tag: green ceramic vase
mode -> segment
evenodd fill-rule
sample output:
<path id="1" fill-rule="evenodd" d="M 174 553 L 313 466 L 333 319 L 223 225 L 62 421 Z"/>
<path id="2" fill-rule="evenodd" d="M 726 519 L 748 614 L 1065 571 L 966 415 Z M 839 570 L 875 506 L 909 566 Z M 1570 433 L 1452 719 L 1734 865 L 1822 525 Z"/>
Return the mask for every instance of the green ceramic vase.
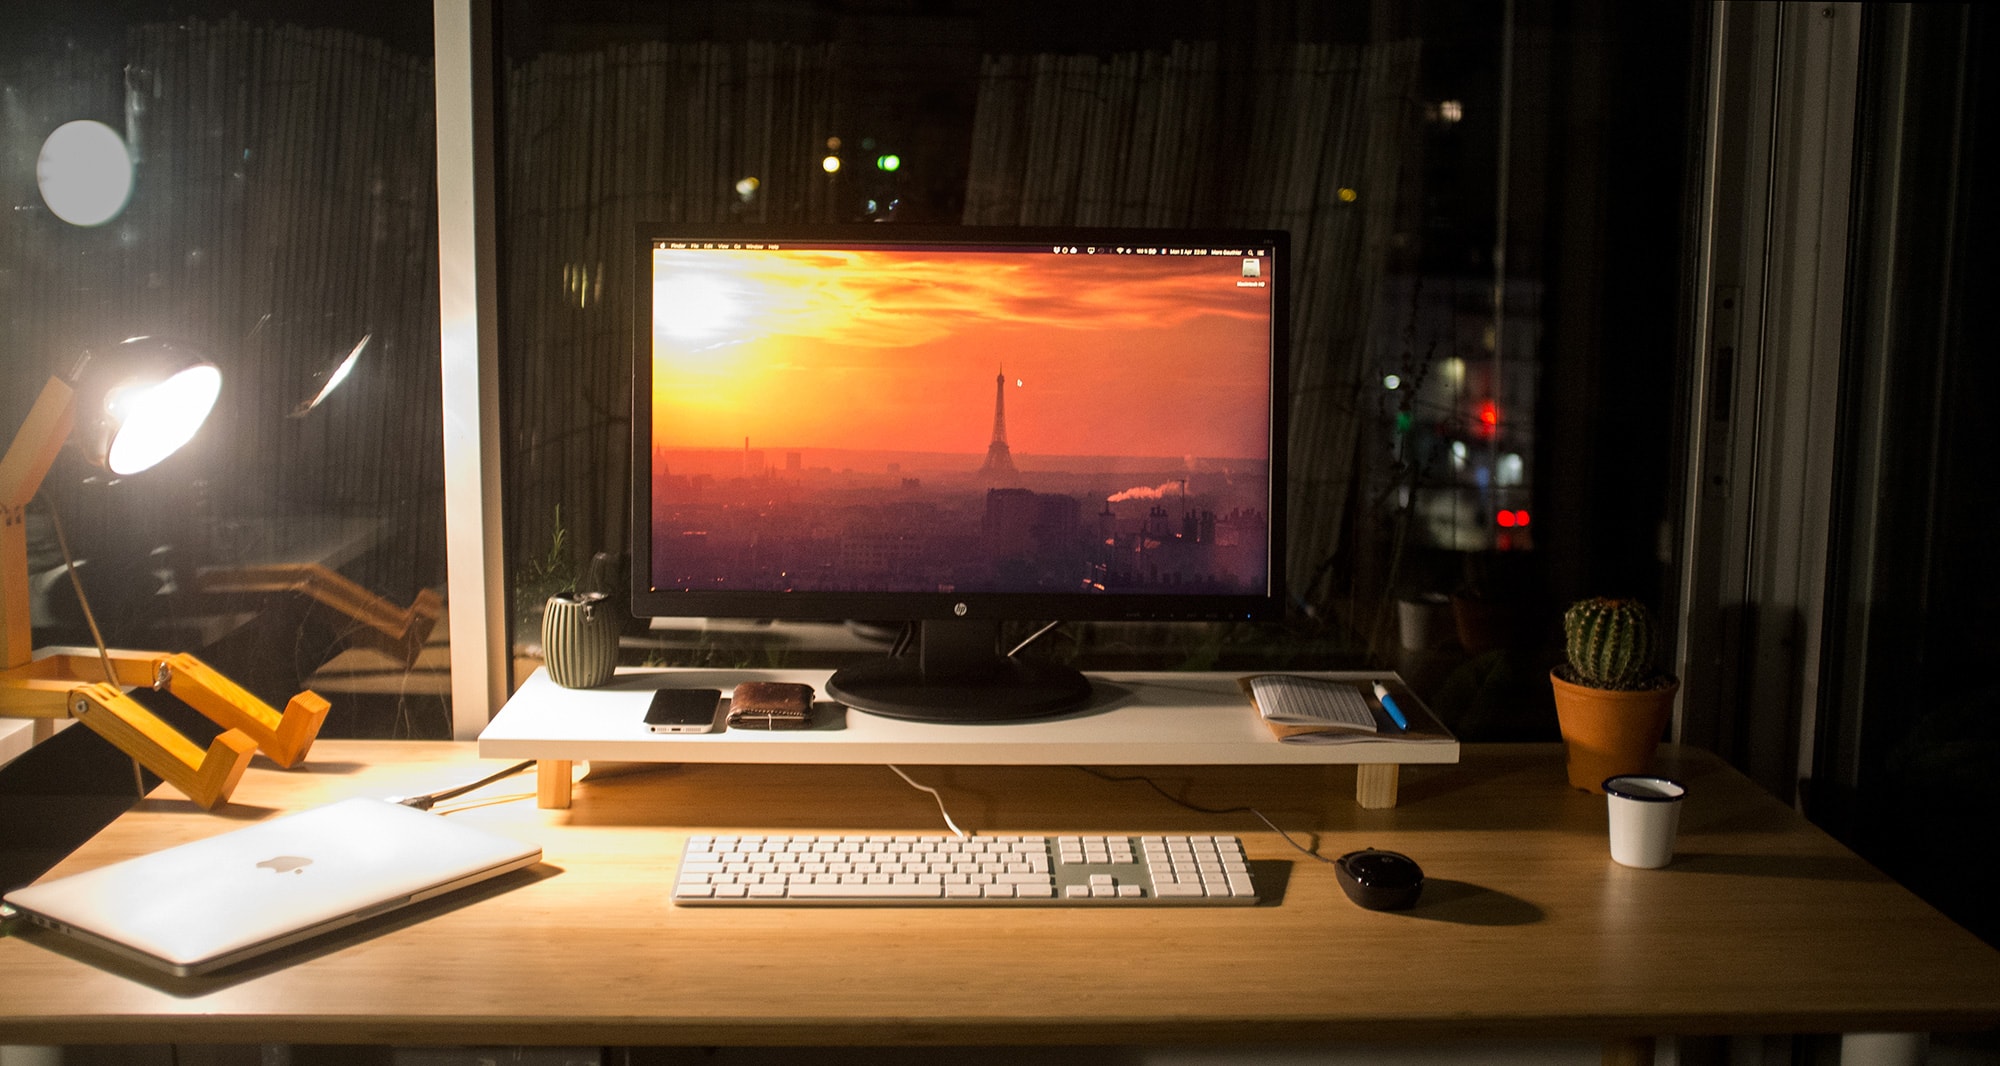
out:
<path id="1" fill-rule="evenodd" d="M 547 600 L 542 626 L 542 641 L 547 672 L 554 683 L 571 688 L 587 688 L 601 685 L 610 680 L 616 668 L 618 655 L 619 622 L 607 599 L 600 593 L 573 594 L 565 592 Z"/>

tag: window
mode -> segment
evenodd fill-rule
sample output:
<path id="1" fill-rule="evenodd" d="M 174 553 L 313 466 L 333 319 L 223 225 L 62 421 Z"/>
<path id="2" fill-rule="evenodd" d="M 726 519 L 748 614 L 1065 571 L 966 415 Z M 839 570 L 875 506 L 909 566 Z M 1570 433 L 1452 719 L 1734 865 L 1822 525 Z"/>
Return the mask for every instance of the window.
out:
<path id="1" fill-rule="evenodd" d="M 1690 12 L 1431 2 L 1410 5 L 966 3 L 825 3 L 681 4 L 668 8 L 515 3 L 499 17 L 506 533 L 517 648 L 532 649 L 541 602 L 573 583 L 623 585 L 629 399 L 625 235 L 634 221 L 1274 226 L 1291 230 L 1303 295 L 1295 311 L 1290 549 L 1294 617 L 1281 627 L 1069 625 L 1042 639 L 1043 650 L 1090 668 L 1395 666 L 1470 738 L 1554 736 L 1546 673 L 1561 601 L 1598 591 L 1640 595 L 1663 607 L 1670 583 L 1659 545 L 1670 523 Z M 806 665 L 882 650 L 867 625 L 802 639 L 696 622 L 627 634 L 634 662 Z M 1406 642 L 1396 620 L 1399 600 L 1416 616 Z"/>
<path id="2" fill-rule="evenodd" d="M 322 736 L 449 736 L 448 689 L 432 643 L 443 638 L 443 515 L 439 452 L 437 256 L 429 12 L 351 14 L 329 5 L 167 3 L 41 5 L 10 12 L 0 55 L 7 209 L 0 219 L 0 428 L 12 436 L 44 382 L 86 350 L 105 355 L 131 335 L 163 336 L 203 353 L 221 370 L 221 392 L 207 421 L 183 451 L 141 475 L 113 477 L 64 452 L 25 511 L 34 646 L 93 644 L 84 601 L 105 641 L 116 647 L 192 653 L 276 708 L 307 687 L 331 700 Z M 67 553 L 85 597 L 80 601 L 63 563 Z M 214 728 L 189 715 L 189 731 Z"/>

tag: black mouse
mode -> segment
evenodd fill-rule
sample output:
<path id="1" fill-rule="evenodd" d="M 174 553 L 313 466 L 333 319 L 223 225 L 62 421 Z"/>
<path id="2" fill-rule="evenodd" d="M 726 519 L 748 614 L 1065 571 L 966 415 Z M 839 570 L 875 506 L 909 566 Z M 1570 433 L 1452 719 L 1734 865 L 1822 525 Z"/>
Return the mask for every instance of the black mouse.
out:
<path id="1" fill-rule="evenodd" d="M 1369 848 L 1343 854 L 1335 863 L 1339 883 L 1351 900 L 1363 908 L 1374 910 L 1401 910 L 1414 905 L 1422 892 L 1424 877 L 1421 867 L 1407 856 L 1397 852 Z"/>

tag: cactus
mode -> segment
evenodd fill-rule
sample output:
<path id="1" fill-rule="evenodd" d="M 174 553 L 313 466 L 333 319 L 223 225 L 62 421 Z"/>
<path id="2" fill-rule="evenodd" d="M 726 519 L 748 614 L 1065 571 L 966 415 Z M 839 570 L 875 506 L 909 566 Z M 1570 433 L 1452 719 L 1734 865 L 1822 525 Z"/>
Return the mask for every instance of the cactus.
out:
<path id="1" fill-rule="evenodd" d="M 1655 679 L 1653 664 L 1656 640 L 1650 613 L 1640 601 L 1603 598 L 1593 598 L 1576 602 L 1564 614 L 1565 643 L 1571 682 L 1601 689 L 1634 690 L 1648 687 Z"/>

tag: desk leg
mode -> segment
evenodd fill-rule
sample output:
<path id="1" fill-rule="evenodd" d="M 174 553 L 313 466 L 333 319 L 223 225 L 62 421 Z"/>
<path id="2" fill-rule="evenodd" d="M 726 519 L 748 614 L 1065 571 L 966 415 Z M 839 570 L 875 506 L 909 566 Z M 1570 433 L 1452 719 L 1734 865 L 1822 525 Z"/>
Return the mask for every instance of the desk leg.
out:
<path id="1" fill-rule="evenodd" d="M 537 806 L 546 809 L 568 809 L 571 805 L 572 760 L 542 759 L 537 761 Z"/>
<path id="2" fill-rule="evenodd" d="M 1643 1037 L 1607 1037 L 1603 1042 L 1602 1060 L 1603 1066 L 1652 1066 L 1655 1061 L 1655 1038 Z"/>
<path id="3" fill-rule="evenodd" d="M 1400 765 L 1391 763 L 1363 763 L 1356 766 L 1356 799 L 1359 806 L 1365 809 L 1384 809 L 1396 807 L 1397 803 Z"/>

